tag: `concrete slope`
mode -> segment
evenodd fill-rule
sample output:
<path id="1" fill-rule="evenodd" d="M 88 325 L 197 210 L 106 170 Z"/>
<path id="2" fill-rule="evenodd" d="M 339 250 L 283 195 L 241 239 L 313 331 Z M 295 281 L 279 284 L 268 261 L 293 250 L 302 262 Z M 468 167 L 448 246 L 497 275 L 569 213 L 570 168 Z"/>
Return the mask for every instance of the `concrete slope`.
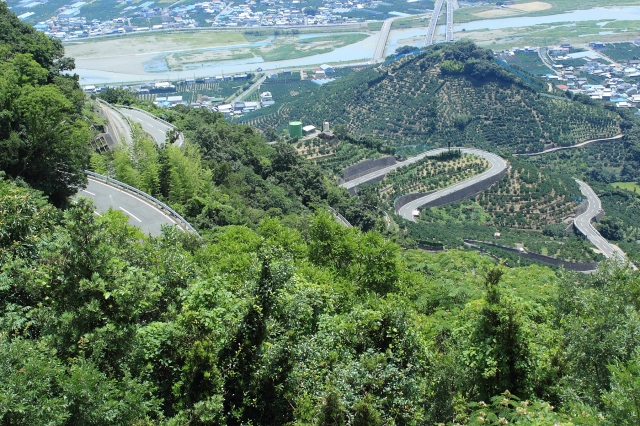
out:
<path id="1" fill-rule="evenodd" d="M 593 226 L 591 221 L 596 215 L 602 211 L 601 202 L 591 187 L 587 184 L 577 179 L 575 179 L 579 186 L 581 191 L 587 198 L 587 207 L 586 211 L 578 216 L 574 220 L 574 226 L 593 244 L 602 252 L 605 257 L 612 258 L 622 261 L 626 259 L 625 255 L 620 248 L 609 243 Z"/>
<path id="2" fill-rule="evenodd" d="M 100 101 L 99 105 L 102 110 L 104 115 L 108 122 L 107 131 L 115 141 L 117 143 L 122 142 L 129 144 L 132 142 L 131 127 L 126 119 L 119 111 L 108 104 Z"/>
<path id="3" fill-rule="evenodd" d="M 123 212 L 129 217 L 129 223 L 142 229 L 145 234 L 149 234 L 153 236 L 159 236 L 161 233 L 161 225 L 176 225 L 176 221 L 167 214 L 153 205 L 149 202 L 126 191 L 118 187 L 110 185 L 90 177 L 89 176 L 87 188 L 80 191 L 77 195 L 92 199 L 97 212 L 95 213 L 100 214 L 106 212 L 110 208 Z"/>
<path id="4" fill-rule="evenodd" d="M 463 153 L 470 154 L 482 157 L 490 162 L 490 168 L 484 172 L 480 174 L 465 180 L 412 201 L 402 206 L 398 210 L 398 214 L 404 218 L 411 221 L 415 221 L 412 213 L 416 209 L 427 204 L 432 203 L 442 198 L 463 190 L 488 180 L 495 178 L 506 170 L 508 165 L 506 161 L 497 155 L 482 150 L 476 149 L 460 148 Z M 431 155 L 437 154 L 447 149 L 441 149 Z"/>
<path id="5" fill-rule="evenodd" d="M 411 157 L 404 161 L 362 176 L 339 185 L 347 189 L 351 189 L 385 175 L 390 172 L 397 169 L 414 163 L 419 161 L 428 156 L 435 155 L 434 153 L 438 153 L 442 151 L 442 149 L 437 149 L 422 153 L 414 157 Z"/>

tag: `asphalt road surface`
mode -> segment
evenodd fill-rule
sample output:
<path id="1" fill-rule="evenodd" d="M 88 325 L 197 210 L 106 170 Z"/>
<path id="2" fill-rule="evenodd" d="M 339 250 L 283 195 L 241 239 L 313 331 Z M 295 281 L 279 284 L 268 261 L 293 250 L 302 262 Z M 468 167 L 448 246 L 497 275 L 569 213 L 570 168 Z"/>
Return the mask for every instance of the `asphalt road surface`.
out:
<path id="1" fill-rule="evenodd" d="M 244 99 L 246 97 L 251 93 L 263 83 L 267 77 L 267 75 L 266 74 L 261 77 L 246 90 L 243 92 L 230 102 L 232 104 L 236 102 L 242 102 Z"/>
<path id="2" fill-rule="evenodd" d="M 453 15 L 454 5 L 452 0 L 447 0 L 447 8 L 446 31 L 446 42 L 452 42 L 453 40 Z"/>
<path id="3" fill-rule="evenodd" d="M 437 0 L 434 7 L 430 22 L 425 39 L 425 46 L 429 46 L 433 44 L 433 40 L 437 23 L 441 10 L 444 0 Z"/>
<path id="4" fill-rule="evenodd" d="M 404 218 L 411 221 L 415 221 L 413 215 L 413 211 L 426 204 L 443 197 L 464 189 L 472 185 L 494 177 L 499 174 L 507 168 L 507 162 L 497 155 L 477 149 L 471 149 L 461 148 L 462 153 L 475 155 L 484 158 L 490 162 L 490 168 L 484 172 L 480 174 L 415 200 L 404 205 L 399 209 L 398 214 Z M 440 149 L 441 152 L 447 149 Z"/>
<path id="5" fill-rule="evenodd" d="M 161 225 L 176 225 L 176 221 L 149 202 L 119 188 L 89 177 L 87 188 L 80 191 L 77 195 L 92 199 L 93 203 L 96 208 L 96 214 L 100 214 L 106 212 L 109 208 L 123 212 L 129 217 L 129 223 L 142 229 L 145 234 L 149 234 L 153 236 L 159 236 L 161 233 Z"/>
<path id="6" fill-rule="evenodd" d="M 139 111 L 131 109 L 121 108 L 118 110 L 131 120 L 141 124 L 143 130 L 150 134 L 158 145 L 162 144 L 166 142 L 166 132 L 171 129 L 171 127 L 153 118 L 149 115 Z"/>
<path id="7" fill-rule="evenodd" d="M 618 135 L 608 138 L 594 139 L 585 141 L 574 145 L 557 147 L 552 148 L 538 152 L 532 153 L 513 154 L 516 156 L 534 156 L 544 154 L 561 150 L 573 149 L 578 148 L 600 141 L 604 141 L 620 139 L 625 135 L 619 133 Z"/>
<path id="8" fill-rule="evenodd" d="M 401 207 L 398 213 L 406 219 L 414 221 L 412 214 L 413 210 L 427 203 L 465 188 L 478 182 L 488 179 L 497 175 L 507 168 L 507 162 L 499 156 L 482 150 L 469 148 L 451 148 L 454 149 L 460 149 L 462 153 L 476 155 L 485 158 L 491 163 L 491 167 L 486 171 L 476 176 L 413 201 Z M 440 148 L 431 150 L 410 158 L 403 162 L 398 163 L 344 183 L 340 186 L 350 189 L 385 175 L 390 172 L 397 169 L 418 162 L 426 157 L 436 155 L 447 150 L 447 148 Z"/>
<path id="9" fill-rule="evenodd" d="M 611 244 L 595 229 L 591 223 L 592 218 L 596 216 L 602 209 L 601 202 L 598 197 L 589 185 L 577 179 L 575 179 L 579 186 L 581 191 L 587 198 L 587 210 L 583 213 L 574 219 L 574 223 L 577 229 L 593 244 L 601 251 L 606 258 L 613 258 L 625 261 L 625 254 L 616 246 Z"/>
<path id="10" fill-rule="evenodd" d="M 389 18 L 384 21 L 379 36 L 374 52 L 373 59 L 376 62 L 384 60 L 384 54 L 392 24 L 396 18 Z"/>

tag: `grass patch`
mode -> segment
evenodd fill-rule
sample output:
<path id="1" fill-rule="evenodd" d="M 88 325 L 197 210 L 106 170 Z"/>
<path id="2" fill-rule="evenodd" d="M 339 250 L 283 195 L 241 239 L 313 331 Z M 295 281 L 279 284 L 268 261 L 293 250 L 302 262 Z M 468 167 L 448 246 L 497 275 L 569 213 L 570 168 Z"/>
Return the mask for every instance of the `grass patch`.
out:
<path id="1" fill-rule="evenodd" d="M 297 37 L 280 37 L 275 39 L 273 43 L 267 46 L 252 48 L 251 51 L 255 56 L 260 56 L 266 61 L 275 61 L 298 58 L 330 52 L 338 48 L 346 46 L 366 39 L 370 35 L 354 33 L 356 34 L 342 34 L 316 37 L 302 40 Z"/>
<path id="2" fill-rule="evenodd" d="M 640 192 L 640 186 L 638 183 L 634 182 L 615 182 L 611 183 L 611 185 L 616 188 L 624 189 L 633 192 Z"/>

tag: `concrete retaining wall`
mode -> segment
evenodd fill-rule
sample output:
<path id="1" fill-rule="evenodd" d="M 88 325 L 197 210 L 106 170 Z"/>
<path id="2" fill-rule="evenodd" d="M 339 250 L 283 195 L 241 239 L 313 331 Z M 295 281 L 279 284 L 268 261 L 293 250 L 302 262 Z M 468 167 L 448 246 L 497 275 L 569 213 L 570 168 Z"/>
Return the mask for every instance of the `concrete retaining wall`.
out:
<path id="1" fill-rule="evenodd" d="M 367 160 L 346 168 L 343 171 L 343 178 L 339 183 L 344 183 L 373 172 L 396 164 L 395 156 L 388 156 L 373 160 Z"/>
<path id="2" fill-rule="evenodd" d="M 565 269 L 574 271 L 583 272 L 594 271 L 597 267 L 598 263 L 588 262 L 589 263 L 571 262 L 536 253 L 528 252 L 522 252 L 514 248 L 488 242 L 472 240 L 466 240 L 465 238 L 464 242 L 473 245 L 477 243 L 483 244 L 496 247 L 516 254 L 520 257 L 539 262 L 559 266 L 563 266 Z"/>
<path id="3" fill-rule="evenodd" d="M 495 183 L 501 180 L 508 171 L 507 168 L 497 175 L 491 178 L 474 184 L 468 187 L 454 193 L 445 196 L 428 203 L 421 206 L 421 208 L 428 207 L 433 207 L 451 203 L 453 202 L 462 200 L 468 198 L 481 192 L 488 188 Z M 401 204 L 399 203 L 394 203 L 394 207 L 397 211 L 405 204 L 418 198 L 416 197 Z M 414 195 L 413 193 L 408 195 Z"/>
<path id="4" fill-rule="evenodd" d="M 421 193 L 416 193 L 404 195 L 397 198 L 394 202 L 394 208 L 396 212 L 404 205 L 410 202 L 422 197 L 430 194 L 434 192 L 435 191 L 429 191 L 431 192 Z"/>

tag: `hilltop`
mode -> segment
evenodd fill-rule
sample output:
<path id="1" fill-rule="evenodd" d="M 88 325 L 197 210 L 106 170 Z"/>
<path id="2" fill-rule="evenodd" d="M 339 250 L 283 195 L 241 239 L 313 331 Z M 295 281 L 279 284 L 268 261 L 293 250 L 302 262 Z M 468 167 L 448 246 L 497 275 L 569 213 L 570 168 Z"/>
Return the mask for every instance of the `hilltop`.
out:
<path id="1" fill-rule="evenodd" d="M 595 138 L 612 136 L 620 132 L 618 115 L 597 106 L 587 105 L 559 97 L 548 97 L 547 86 L 533 77 L 507 69 L 494 61 L 492 52 L 467 41 L 451 44 L 433 46 L 416 55 L 403 58 L 378 68 L 369 68 L 353 73 L 315 90 L 311 90 L 279 109 L 277 113 L 267 110 L 248 116 L 249 120 L 261 117 L 261 127 L 283 129 L 290 120 L 301 120 L 305 123 L 318 124 L 327 119 L 333 125 L 345 125 L 348 132 L 357 137 L 367 136 L 382 140 L 393 148 L 410 145 L 445 146 L 449 143 L 510 152 L 538 151 L 551 144 L 564 146 Z"/>

